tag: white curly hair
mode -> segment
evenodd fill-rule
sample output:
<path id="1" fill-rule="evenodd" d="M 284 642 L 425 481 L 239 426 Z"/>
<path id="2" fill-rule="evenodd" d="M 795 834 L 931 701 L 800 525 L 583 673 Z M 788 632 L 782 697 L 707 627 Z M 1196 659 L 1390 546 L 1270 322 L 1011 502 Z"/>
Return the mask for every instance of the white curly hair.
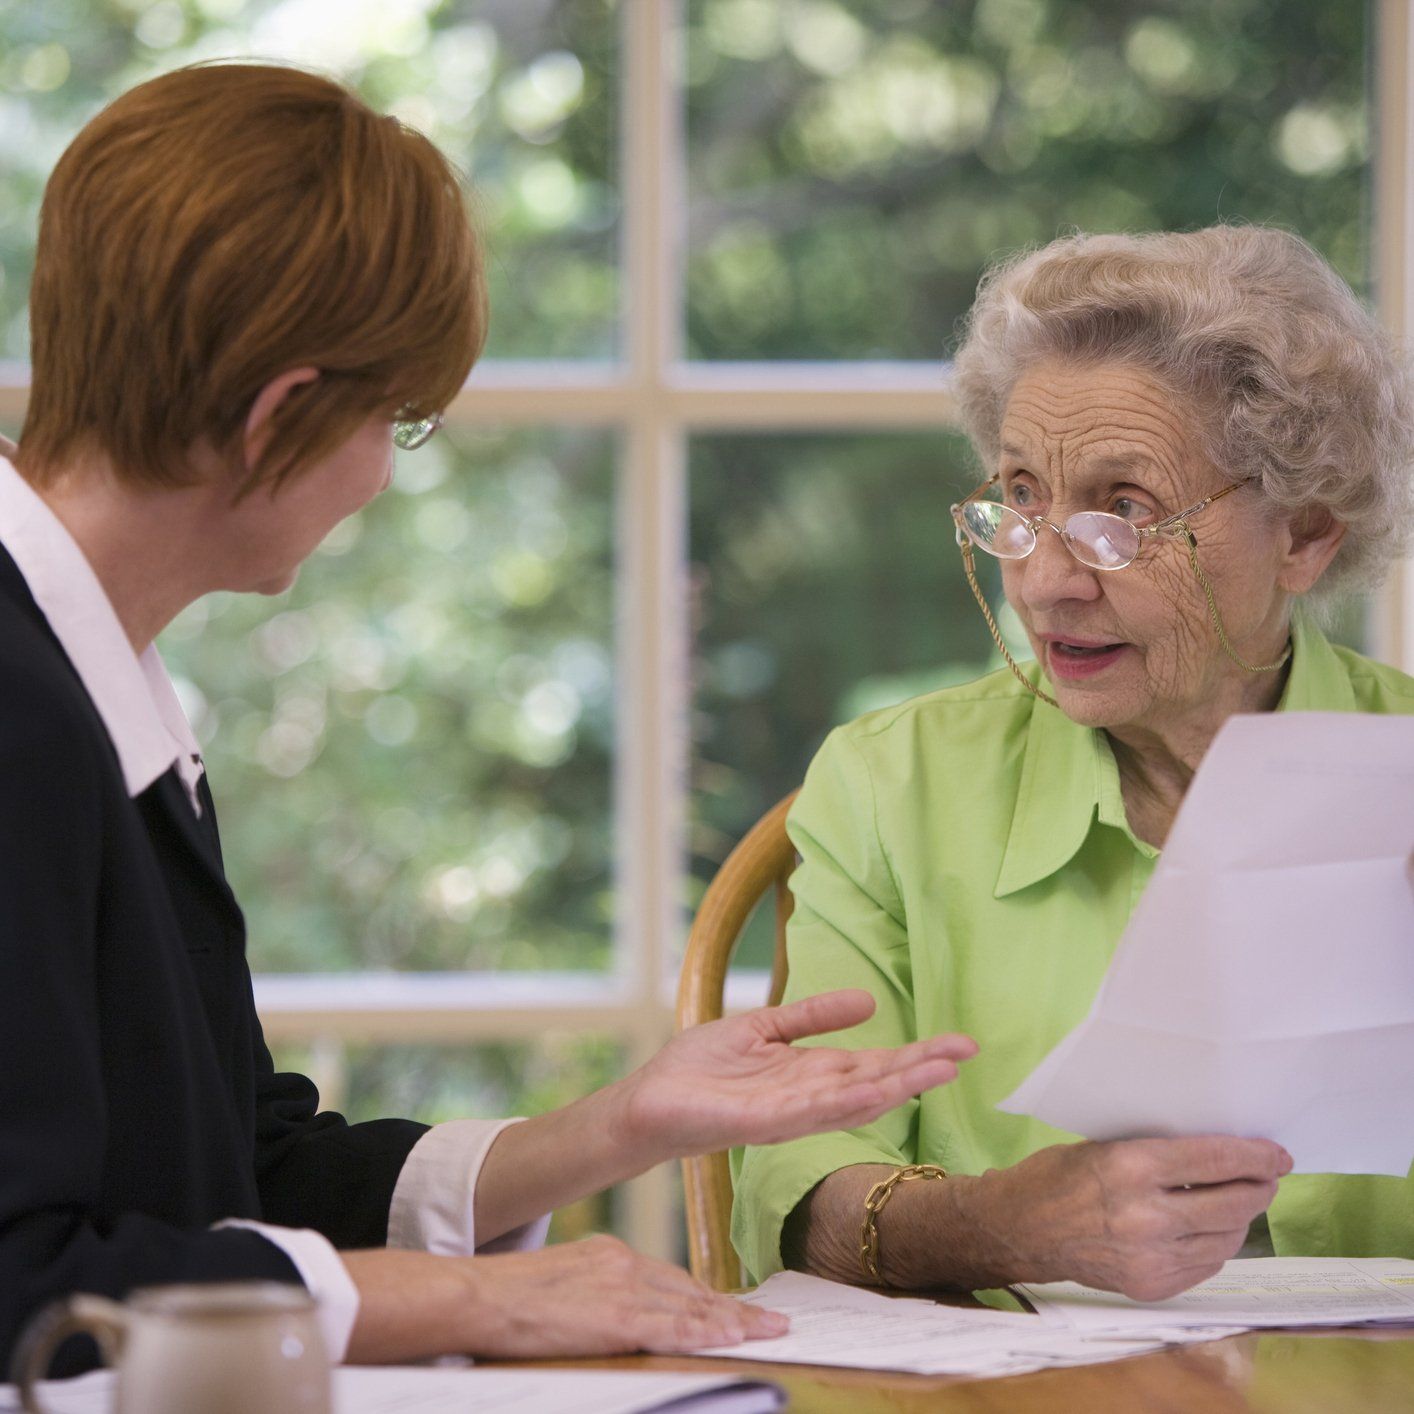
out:
<path id="1" fill-rule="evenodd" d="M 964 427 L 985 467 L 995 467 L 1003 415 L 1013 386 L 1026 367 L 1046 358 L 1127 362 L 1143 368 L 1200 409 L 1205 450 L 1219 471 L 1234 481 L 1257 480 L 1272 509 L 1290 513 L 1321 508 L 1348 527 L 1340 551 L 1311 597 L 1322 602 L 1373 586 L 1407 547 L 1414 516 L 1414 397 L 1405 356 L 1331 267 L 1306 243 L 1289 232 L 1260 226 L 1222 225 L 1187 233 L 1069 236 L 994 264 L 981 281 L 953 367 Z"/>

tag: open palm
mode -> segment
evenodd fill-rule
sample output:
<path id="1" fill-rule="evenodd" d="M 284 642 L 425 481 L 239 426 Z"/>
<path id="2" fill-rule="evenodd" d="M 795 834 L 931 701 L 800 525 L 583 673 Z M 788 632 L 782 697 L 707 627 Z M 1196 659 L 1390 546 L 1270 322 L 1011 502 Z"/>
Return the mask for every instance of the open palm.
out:
<path id="1" fill-rule="evenodd" d="M 828 1047 L 793 1047 L 794 1040 L 856 1025 L 873 1014 L 874 1000 L 862 990 L 841 990 L 701 1025 L 679 1034 L 630 1079 L 629 1124 L 672 1154 L 689 1156 L 743 1144 L 769 1144 L 817 1132 L 863 1125 L 913 1096 L 957 1077 L 957 1063 L 976 1054 L 976 1044 L 964 1035 L 944 1034 L 892 1049 L 850 1050 Z"/>

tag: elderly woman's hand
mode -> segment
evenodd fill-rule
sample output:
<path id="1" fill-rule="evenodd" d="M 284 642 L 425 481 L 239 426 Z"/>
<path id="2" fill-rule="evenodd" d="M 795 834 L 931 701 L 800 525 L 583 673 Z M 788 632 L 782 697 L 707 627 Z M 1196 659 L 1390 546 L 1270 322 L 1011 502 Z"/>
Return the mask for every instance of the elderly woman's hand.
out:
<path id="1" fill-rule="evenodd" d="M 1285 1150 L 1270 1141 L 1222 1137 L 1066 1143 L 1042 1149 L 1008 1168 L 931 1183 L 900 1185 L 878 1222 L 880 1268 L 886 1285 L 908 1289 L 980 1289 L 1027 1282 L 1072 1280 L 1146 1301 L 1168 1298 L 1213 1275 L 1241 1248 L 1252 1220 L 1267 1209 L 1292 1162 Z M 865 1199 L 871 1187 L 894 1171 L 888 1164 L 857 1164 L 831 1172 L 794 1210 L 782 1233 L 782 1254 L 789 1266 L 844 1282 L 861 1282 L 860 1238 Z"/>
<path id="2" fill-rule="evenodd" d="M 1146 1301 L 1168 1298 L 1215 1274 L 1243 1245 L 1251 1221 L 1266 1210 L 1277 1193 L 1277 1180 L 1292 1169 L 1291 1156 L 1275 1142 L 1225 1137 L 1199 1137 L 1058 1145 L 1039 1151 L 1008 1170 L 991 1172 L 978 1184 L 973 1211 L 1025 1281 L 1072 1280 Z"/>

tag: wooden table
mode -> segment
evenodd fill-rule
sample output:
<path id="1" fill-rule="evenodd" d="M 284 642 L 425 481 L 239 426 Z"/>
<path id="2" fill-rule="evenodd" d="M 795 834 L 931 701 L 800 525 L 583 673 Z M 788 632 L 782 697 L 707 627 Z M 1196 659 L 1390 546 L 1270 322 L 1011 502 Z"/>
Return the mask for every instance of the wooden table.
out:
<path id="1" fill-rule="evenodd" d="M 995 1379 L 907 1375 L 687 1357 L 636 1356 L 593 1361 L 533 1362 L 555 1368 L 645 1369 L 742 1375 L 772 1381 L 788 1390 L 790 1410 L 803 1414 L 863 1414 L 874 1410 L 900 1414 L 937 1410 L 949 1414 L 1249 1414 L 1414 1414 L 1414 1332 L 1350 1331 L 1308 1333 L 1268 1332 L 1247 1334 L 1109 1363 Z"/>

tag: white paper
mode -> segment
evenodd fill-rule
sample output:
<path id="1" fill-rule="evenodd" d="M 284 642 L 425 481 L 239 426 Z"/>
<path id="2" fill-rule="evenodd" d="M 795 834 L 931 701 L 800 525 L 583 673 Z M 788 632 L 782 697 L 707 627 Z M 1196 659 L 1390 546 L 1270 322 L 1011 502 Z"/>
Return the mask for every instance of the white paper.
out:
<path id="1" fill-rule="evenodd" d="M 636 1414 L 668 1408 L 675 1414 L 709 1411 L 713 1414 L 766 1414 L 784 1407 L 784 1392 L 769 1383 L 739 1378 L 653 1372 L 516 1369 L 481 1366 L 453 1369 L 421 1367 L 347 1367 L 334 1370 L 335 1414 L 500 1414 L 544 1414 L 572 1409 L 577 1414 Z M 98 1371 L 75 1380 L 43 1383 L 42 1402 L 56 1414 L 110 1414 L 116 1379 L 111 1371 Z M 0 1386 L 0 1414 L 21 1409 L 14 1386 Z"/>
<path id="2" fill-rule="evenodd" d="M 1024 1284 L 1018 1287 L 1048 1323 L 1073 1331 L 1111 1330 L 1137 1334 L 1191 1324 L 1236 1326 L 1240 1328 L 1414 1323 L 1414 1260 L 1394 1259 L 1286 1258 L 1232 1259 L 1218 1275 L 1177 1296 L 1159 1302 L 1141 1303 L 1073 1283 Z"/>
<path id="3" fill-rule="evenodd" d="M 1277 713 L 1229 718 L 1197 771 L 1156 868 L 1088 1016 L 999 1107 L 1093 1139 L 1217 1134 L 1272 1138 L 1289 1149 L 1297 1172 L 1408 1174 L 1414 1152 L 1414 719 L 1356 714 Z"/>
<path id="4" fill-rule="evenodd" d="M 335 1372 L 336 1414 L 477 1414 L 506 1411 L 523 1414 L 573 1410 L 577 1414 L 636 1414 L 670 1407 L 673 1412 L 710 1411 L 714 1414 L 765 1414 L 785 1407 L 784 1392 L 769 1383 L 689 1374 L 637 1371 L 507 1369 L 488 1366 L 459 1369 L 397 1368 L 342 1368 Z"/>
<path id="5" fill-rule="evenodd" d="M 775 1274 L 743 1299 L 789 1315 L 793 1326 L 786 1336 L 696 1353 L 745 1360 L 933 1374 L 962 1374 L 976 1377 L 1009 1375 L 1058 1366 L 1105 1361 L 1153 1351 L 1168 1343 L 1213 1338 L 1231 1333 L 1229 1329 L 1195 1330 L 1175 1326 L 1169 1333 L 1078 1331 L 1047 1323 L 1036 1315 L 943 1305 L 917 1298 L 894 1298 L 793 1272 Z"/>

